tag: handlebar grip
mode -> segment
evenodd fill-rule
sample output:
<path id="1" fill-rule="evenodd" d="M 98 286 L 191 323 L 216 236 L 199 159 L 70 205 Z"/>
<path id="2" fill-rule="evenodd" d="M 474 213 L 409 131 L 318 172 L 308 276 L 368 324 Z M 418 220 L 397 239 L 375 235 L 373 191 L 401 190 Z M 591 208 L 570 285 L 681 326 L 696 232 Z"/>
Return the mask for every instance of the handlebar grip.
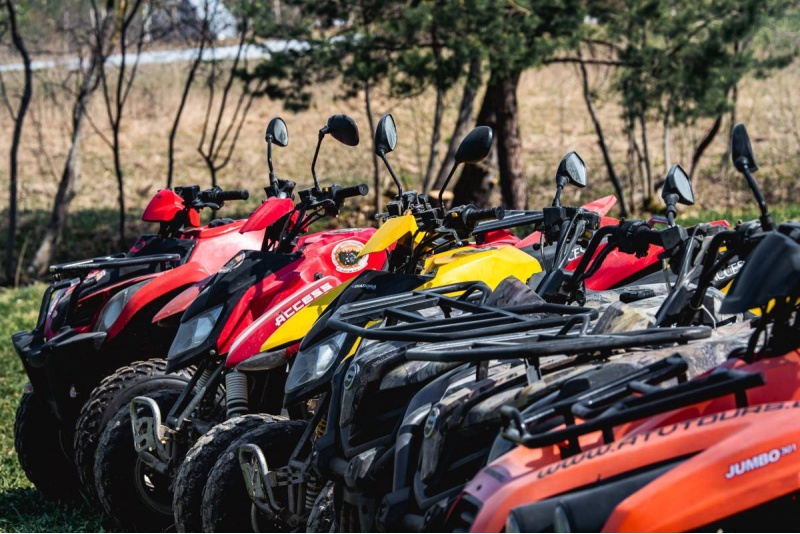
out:
<path id="1" fill-rule="evenodd" d="M 493 207 L 495 208 L 477 209 L 467 209 L 463 214 L 463 219 L 465 224 L 470 225 L 476 224 L 479 222 L 489 220 L 502 220 L 505 215 L 505 211 L 503 207 Z"/>
<path id="2" fill-rule="evenodd" d="M 236 190 L 222 191 L 218 192 L 216 196 L 216 200 L 228 201 L 241 200 L 247 200 L 249 197 L 249 192 L 245 188 L 240 190 Z"/>
<path id="3" fill-rule="evenodd" d="M 637 238 L 642 240 L 649 244 L 660 246 L 662 245 L 662 232 L 660 231 L 651 229 L 644 225 L 643 225 L 636 229 L 636 234 Z"/>
<path id="4" fill-rule="evenodd" d="M 337 201 L 341 201 L 347 198 L 359 196 L 366 196 L 369 192 L 369 187 L 365 184 L 362 183 L 355 186 L 345 187 L 341 188 L 334 192 L 334 199 Z"/>

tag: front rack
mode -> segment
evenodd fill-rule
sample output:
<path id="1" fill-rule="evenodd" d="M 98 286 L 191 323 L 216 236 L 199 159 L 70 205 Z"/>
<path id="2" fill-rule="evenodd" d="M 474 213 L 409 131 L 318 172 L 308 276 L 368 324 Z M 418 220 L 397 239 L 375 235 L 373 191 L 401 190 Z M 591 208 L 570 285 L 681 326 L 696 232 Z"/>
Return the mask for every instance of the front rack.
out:
<path id="1" fill-rule="evenodd" d="M 502 434 L 505 438 L 530 448 L 536 448 L 568 443 L 562 450 L 562 456 L 567 457 L 581 452 L 579 436 L 600 431 L 606 444 L 615 441 L 613 429 L 617 426 L 727 395 L 733 395 L 738 408 L 747 406 L 746 390 L 765 384 L 763 374 L 724 368 L 720 368 L 709 374 L 691 381 L 686 381 L 687 363 L 678 353 L 625 375 L 616 380 L 581 392 L 523 415 L 518 409 L 508 406 L 501 408 L 504 427 Z M 676 378 L 679 384 L 661 387 L 661 384 Z M 553 421 L 564 423 L 554 427 Z"/>
<path id="2" fill-rule="evenodd" d="M 501 308 L 483 303 L 491 290 L 482 282 L 468 282 L 354 302 L 341 306 L 328 320 L 328 327 L 367 339 L 383 341 L 401 341 L 424 342 L 449 341 L 463 338 L 466 332 L 480 332 L 485 335 L 500 334 L 560 327 L 578 317 L 585 322 L 598 317 L 595 309 L 538 302 Z M 437 308 L 444 314 L 444 318 L 433 318 L 419 312 Z M 384 321 L 388 323 L 380 328 L 370 328 L 363 326 L 375 321 Z M 553 314 L 552 318 L 526 317 L 526 314 Z M 451 295 L 460 292 L 459 296 Z"/>
<path id="3" fill-rule="evenodd" d="M 61 275 L 65 273 L 87 273 L 93 270 L 101 269 L 118 268 L 142 265 L 149 265 L 161 263 L 165 264 L 179 262 L 182 257 L 178 254 L 154 254 L 139 257 L 115 256 L 105 256 L 84 260 L 54 265 L 49 267 L 49 272 L 54 275 Z"/>
<path id="4" fill-rule="evenodd" d="M 655 328 L 616 333 L 594 334 L 588 331 L 588 319 L 582 315 L 577 315 L 564 320 L 564 327 L 556 334 L 545 333 L 516 338 L 507 338 L 499 340 L 485 339 L 471 339 L 439 346 L 432 344 L 410 349 L 407 354 L 408 359 L 413 360 L 448 362 L 478 362 L 496 359 L 511 359 L 520 358 L 533 359 L 545 356 L 598 353 L 608 355 L 614 350 L 646 346 L 687 342 L 710 337 L 713 329 L 705 326 L 689 327 L 678 327 L 661 329 Z M 569 333 L 577 325 L 582 326 L 577 333 Z"/>

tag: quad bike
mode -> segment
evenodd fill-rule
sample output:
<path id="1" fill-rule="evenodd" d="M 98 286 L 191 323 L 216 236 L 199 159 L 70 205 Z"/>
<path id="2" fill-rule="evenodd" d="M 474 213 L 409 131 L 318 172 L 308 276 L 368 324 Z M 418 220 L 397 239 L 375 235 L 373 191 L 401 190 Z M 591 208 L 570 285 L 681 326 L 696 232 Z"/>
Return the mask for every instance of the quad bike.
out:
<path id="1" fill-rule="evenodd" d="M 701 377 L 675 385 L 662 383 L 685 372 L 686 364 L 680 352 L 639 372 L 586 390 L 580 398 L 573 397 L 550 412 L 564 418 L 566 425 L 547 431 L 541 426 L 549 417 L 533 412 L 507 426 L 506 435 L 522 446 L 490 468 L 507 473 L 493 490 L 504 499 L 501 508 L 478 514 L 472 530 L 494 530 L 496 523 L 512 532 L 575 531 L 697 531 L 794 530 L 796 523 L 791 512 L 798 493 L 796 443 L 800 433 L 794 412 L 800 405 L 796 316 L 800 265 L 799 226 L 785 224 L 762 240 L 741 271 L 722 307 L 729 313 L 760 307 L 763 313 L 746 349 L 733 352 L 724 364 Z M 524 456 L 529 464 L 523 472 L 517 467 Z M 529 448 L 542 449 L 535 460 Z M 494 503 L 490 498 L 482 500 L 485 507 Z M 553 447 L 566 441 L 570 447 Z M 763 346 L 756 348 L 766 332 Z"/>
<path id="2" fill-rule="evenodd" d="M 199 213 L 203 208 L 219 209 L 226 201 L 248 199 L 248 191 L 224 191 L 216 187 L 202 191 L 196 186 L 160 190 L 151 200 L 141 217 L 144 221 L 160 223 L 158 234 L 141 236 L 127 253 L 51 266 L 50 270 L 56 281 L 45 290 L 36 328 L 12 334 L 12 341 L 30 379 L 20 403 L 15 426 L 15 446 L 25 474 L 47 498 L 70 499 L 75 496 L 76 478 L 71 464 L 73 428 L 81 408 L 92 388 L 117 367 L 146 355 L 154 356 L 165 353 L 175 329 L 149 328 L 149 320 L 160 307 L 189 285 L 216 272 L 235 251 L 245 248 L 257 248 L 261 236 L 238 234 L 244 222 L 217 218 L 201 228 Z M 268 198 L 264 205 L 271 210 L 279 208 L 274 198 Z"/>
<path id="3" fill-rule="evenodd" d="M 610 518 L 619 504 L 618 518 L 630 513 L 627 498 L 663 475 L 667 481 L 682 462 L 697 466 L 713 460 L 715 452 L 742 445 L 742 433 L 728 439 L 723 428 L 712 424 L 727 417 L 717 412 L 738 406 L 742 412 L 762 410 L 756 404 L 793 398 L 795 383 L 791 368 L 798 356 L 793 352 L 782 364 L 768 357 L 769 349 L 756 356 L 755 345 L 764 328 L 775 320 L 786 324 L 793 300 L 775 315 L 763 314 L 746 348 L 731 351 L 728 362 L 694 380 L 685 383 L 687 367 L 693 356 L 684 351 L 631 372 L 594 380 L 589 376 L 576 375 L 572 380 L 584 382 L 580 388 L 566 381 L 556 387 L 562 393 L 555 403 L 535 405 L 521 411 L 512 406 L 503 408 L 504 438 L 522 446 L 497 459 L 478 475 L 455 501 L 444 525 L 447 530 L 500 531 L 509 517 L 508 530 L 536 531 L 569 528 L 581 530 L 654 530 L 741 529 L 751 518 L 765 518 L 766 508 L 753 509 L 753 500 L 763 503 L 773 497 L 749 497 L 739 504 L 723 490 L 708 491 L 717 484 L 715 475 L 699 494 L 682 485 L 683 494 L 651 493 L 647 496 L 668 507 L 671 513 L 655 513 L 640 500 L 630 506 L 642 505 L 639 523 L 622 523 Z M 744 173 L 763 213 L 758 222 L 744 224 L 713 236 L 699 281 L 707 283 L 724 260 L 736 256 L 746 261 L 722 306 L 721 313 L 740 313 L 765 304 L 770 298 L 786 295 L 779 290 L 792 267 L 793 251 L 780 244 L 790 240 L 772 231 L 774 225 L 750 171 L 756 168 L 743 126 L 734 128 L 733 154 L 735 166 Z M 772 381 L 772 386 L 745 391 L 760 385 L 757 373 L 766 369 L 783 377 Z M 593 499 L 591 508 L 581 504 L 582 515 L 575 514 L 573 506 L 585 497 Z M 794 236 L 799 235 L 797 225 L 783 225 L 779 231 Z M 788 263 L 764 262 L 768 250 Z M 677 378 L 681 383 L 673 388 L 657 387 L 661 382 Z M 591 470 L 591 484 L 579 482 L 585 469 Z M 739 425 L 727 432 L 756 430 Z M 795 345 L 781 347 L 779 360 Z M 774 326 L 772 333 L 789 331 L 780 326 Z M 686 308 L 692 307 L 692 297 L 684 299 Z M 635 422 L 665 411 L 666 415 Z M 710 444 L 706 430 L 715 433 Z M 702 502 L 715 502 L 705 510 Z M 519 505 L 519 509 L 509 516 L 509 510 Z"/>
<path id="4" fill-rule="evenodd" d="M 76 425 L 76 462 L 85 484 L 96 489 L 102 507 L 115 521 L 127 528 L 157 529 L 172 523 L 171 496 L 174 473 L 188 447 L 215 422 L 247 406 L 248 376 L 241 373 L 225 373 L 224 360 L 238 335 L 260 316 L 270 316 L 273 325 L 279 325 L 305 307 L 312 308 L 339 285 L 363 270 L 380 266 L 384 258 L 378 255 L 362 259 L 355 256 L 375 230 L 345 229 L 305 235 L 310 225 L 322 217 L 336 217 L 347 198 L 367 194 L 366 185 L 320 187 L 314 171 L 319 144 L 311 167 L 315 187 L 299 192 L 299 202 L 279 220 L 266 225 L 255 212 L 241 231 L 254 232 L 266 230 L 260 250 L 241 250 L 203 287 L 192 287 L 156 315 L 154 322 L 171 322 L 177 311 L 185 308 L 164 367 L 151 372 L 149 362 L 138 362 L 119 370 L 92 393 L 92 402 Z M 157 450 L 143 430 L 153 419 L 132 417 L 127 405 L 132 398 L 149 394 L 138 407 L 158 417 L 154 431 L 161 431 L 160 409 L 173 409 L 166 421 L 171 427 L 168 436 Z M 351 118 L 336 114 L 320 132 L 319 143 L 327 133 L 351 147 L 358 143 L 358 131 Z M 281 390 L 286 371 L 278 366 L 271 372 L 257 375 L 264 391 Z M 252 400 L 256 408 L 267 413 L 280 413 L 280 400 L 266 395 Z M 96 413 L 111 401 L 117 408 L 108 425 L 96 425 Z M 280 121 L 272 138 L 279 139 L 286 126 Z M 135 449 L 131 428 L 136 429 Z M 139 375 L 135 382 L 127 377 Z"/>
<path id="5" fill-rule="evenodd" d="M 350 357 L 355 351 L 356 339 L 406 340 L 409 334 L 401 332 L 411 327 L 418 329 L 423 316 L 428 316 L 429 322 L 423 322 L 422 330 L 435 329 L 438 321 L 421 312 L 422 302 L 433 291 L 448 292 L 461 285 L 415 292 L 409 295 L 397 295 L 347 304 L 342 294 L 344 306 L 334 312 L 328 311 L 305 338 L 287 380 L 287 392 L 284 404 L 288 406 L 310 402 L 314 404 L 313 417 L 309 423 L 295 421 L 273 422 L 247 433 L 231 445 L 211 472 L 205 491 L 203 527 L 207 530 L 247 529 L 247 502 L 240 502 L 245 494 L 238 488 L 233 488 L 236 466 L 229 460 L 248 439 L 257 441 L 261 446 L 274 435 L 281 436 L 281 443 L 285 443 L 287 433 L 302 438 L 287 466 L 291 449 L 282 448 L 278 450 L 254 447 L 245 451 L 241 461 L 244 470 L 249 470 L 246 476 L 251 497 L 255 496 L 256 505 L 272 523 L 296 528 L 311 520 L 308 513 L 317 507 L 314 502 L 314 496 L 321 491 L 331 469 L 337 468 L 324 465 L 330 455 L 331 439 L 335 439 L 336 429 L 349 425 L 356 416 L 364 425 L 353 449 L 372 454 L 367 461 L 352 468 L 353 476 L 362 475 L 372 460 L 376 460 L 372 440 L 387 434 L 390 442 L 393 425 L 402 414 L 410 394 L 449 367 L 430 366 L 415 381 L 408 384 L 399 378 L 384 394 L 374 393 L 385 373 L 397 372 L 398 376 L 412 375 L 413 368 L 403 369 L 402 349 L 393 346 L 388 350 L 380 344 L 364 345 L 357 350 L 376 356 L 362 366 L 355 363 L 348 368 Z M 556 205 L 552 211 L 534 212 L 517 216 L 518 221 L 527 216 L 527 224 L 536 223 L 544 235 L 559 235 L 555 248 L 556 267 L 562 267 L 567 261 L 576 241 L 588 231 L 596 229 L 598 216 L 575 208 L 563 208 Z M 362 401 L 359 415 L 340 420 L 338 407 L 352 412 L 354 403 L 347 399 L 340 401 L 340 396 L 348 397 L 348 391 L 342 392 L 341 381 L 344 374 L 345 389 L 362 392 L 371 383 L 374 387 L 371 391 L 378 396 L 370 402 Z M 459 225 L 451 223 L 470 207 L 461 207 L 448 211 L 435 226 L 426 223 L 426 218 L 436 214 L 418 213 L 411 222 L 422 228 L 440 228 L 458 233 Z M 480 272 L 478 263 L 473 272 L 464 271 L 479 280 L 486 275 L 485 284 L 479 283 L 467 284 L 472 292 L 479 289 L 484 296 L 501 281 L 497 276 L 505 276 L 505 272 L 495 268 Z M 491 322 L 460 323 L 450 335 L 463 336 L 463 331 L 473 325 L 498 327 L 496 322 L 508 320 L 511 315 L 498 310 L 492 319 L 480 319 Z M 392 254 L 402 260 L 396 264 L 402 267 L 419 264 L 419 258 L 406 259 L 399 255 L 411 248 L 400 241 Z M 384 320 L 399 321 L 399 325 L 370 330 L 364 326 Z M 372 287 L 379 291 L 380 285 L 371 280 L 362 280 L 366 274 L 352 282 L 351 286 Z M 479 233 L 484 227 L 492 231 L 500 228 L 505 220 L 485 223 L 475 228 L 474 233 Z M 551 313 L 576 313 L 577 307 L 555 306 Z M 420 230 L 398 230 L 395 235 L 418 238 Z M 418 243 L 435 243 L 438 236 L 428 234 L 420 239 Z M 559 317 L 547 322 L 541 323 L 540 327 L 563 324 L 563 318 Z M 405 223 L 400 217 L 389 221 L 376 233 L 376 237 L 393 222 Z M 570 213 L 569 218 L 546 217 L 554 212 Z M 347 460 L 335 458 L 329 463 L 347 467 Z M 264 466 L 275 462 L 279 467 L 268 473 Z M 437 300 L 433 307 L 448 308 L 454 305 L 448 301 L 440 306 Z M 339 315 L 347 316 L 346 322 L 353 328 L 343 327 Z M 437 256 L 432 256 L 424 263 L 436 265 Z M 358 386 L 347 383 L 348 378 L 357 377 Z M 547 305 L 538 302 L 539 311 L 548 311 Z M 578 156 L 570 153 L 564 161 L 571 162 Z M 281 492 L 281 498 L 270 497 L 271 492 Z M 440 269 L 436 274 L 437 279 L 447 272 Z M 286 501 L 286 490 L 294 494 Z M 567 182 L 565 174 L 563 182 L 556 185 L 563 187 Z M 476 249 L 469 254 L 476 256 L 480 249 Z M 375 468 L 386 468 L 385 462 Z M 513 324 L 508 324 L 509 328 L 519 328 Z M 438 294 L 434 300 L 445 298 Z M 563 161 L 559 171 L 566 166 Z M 259 480 L 259 473 L 265 476 Z M 521 277 L 525 282 L 530 278 Z M 314 460 L 312 465 L 312 447 Z"/>

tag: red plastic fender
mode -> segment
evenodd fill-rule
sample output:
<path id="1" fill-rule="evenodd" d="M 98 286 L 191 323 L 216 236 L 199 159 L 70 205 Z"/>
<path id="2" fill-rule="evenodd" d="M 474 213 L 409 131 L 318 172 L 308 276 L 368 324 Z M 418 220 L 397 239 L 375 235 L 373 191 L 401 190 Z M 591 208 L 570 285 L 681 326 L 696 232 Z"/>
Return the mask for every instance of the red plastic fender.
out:
<path id="1" fill-rule="evenodd" d="M 177 314 L 182 314 L 197 297 L 213 276 L 209 276 L 193 284 L 180 293 L 163 307 L 153 318 L 152 323 L 156 324 L 168 318 Z"/>
<path id="2" fill-rule="evenodd" d="M 259 353 L 261 347 L 285 321 L 288 314 L 290 316 L 302 309 L 307 305 L 330 291 L 342 282 L 333 276 L 325 276 L 324 278 L 303 286 L 297 291 L 273 306 L 265 313 L 238 335 L 226 359 L 226 367 L 232 368 L 254 355 Z"/>
<path id="3" fill-rule="evenodd" d="M 275 198 L 273 197 L 266 200 L 253 212 L 239 231 L 241 233 L 264 230 L 270 226 L 286 214 L 290 212 L 294 209 L 294 205 L 291 199 L 285 198 Z M 296 220 L 297 213 L 292 218 Z"/>

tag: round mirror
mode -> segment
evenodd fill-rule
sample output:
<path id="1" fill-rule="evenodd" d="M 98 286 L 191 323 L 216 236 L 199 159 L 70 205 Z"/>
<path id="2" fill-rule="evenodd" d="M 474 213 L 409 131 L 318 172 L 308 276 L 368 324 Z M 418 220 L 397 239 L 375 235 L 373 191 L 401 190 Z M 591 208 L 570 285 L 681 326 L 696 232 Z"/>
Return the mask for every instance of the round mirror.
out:
<path id="1" fill-rule="evenodd" d="M 266 131 L 265 138 L 268 142 L 271 139 L 273 143 L 281 147 L 287 147 L 289 139 L 287 126 L 283 119 L 276 117 L 269 122 Z"/>
<path id="2" fill-rule="evenodd" d="M 357 146 L 359 143 L 359 137 L 358 128 L 354 120 L 349 116 L 342 114 L 338 114 L 330 117 L 327 123 L 328 132 L 338 141 L 348 146 Z"/>
<path id="3" fill-rule="evenodd" d="M 380 156 L 380 155 L 388 153 L 394 150 L 397 142 L 397 133 L 395 124 L 391 114 L 384 114 L 380 119 L 375 132 L 375 146 L 376 154 Z"/>
<path id="4" fill-rule="evenodd" d="M 486 158 L 491 148 L 493 139 L 493 130 L 488 126 L 478 126 L 471 131 L 462 141 L 458 148 L 455 158 L 456 164 L 465 163 L 476 163 Z"/>

